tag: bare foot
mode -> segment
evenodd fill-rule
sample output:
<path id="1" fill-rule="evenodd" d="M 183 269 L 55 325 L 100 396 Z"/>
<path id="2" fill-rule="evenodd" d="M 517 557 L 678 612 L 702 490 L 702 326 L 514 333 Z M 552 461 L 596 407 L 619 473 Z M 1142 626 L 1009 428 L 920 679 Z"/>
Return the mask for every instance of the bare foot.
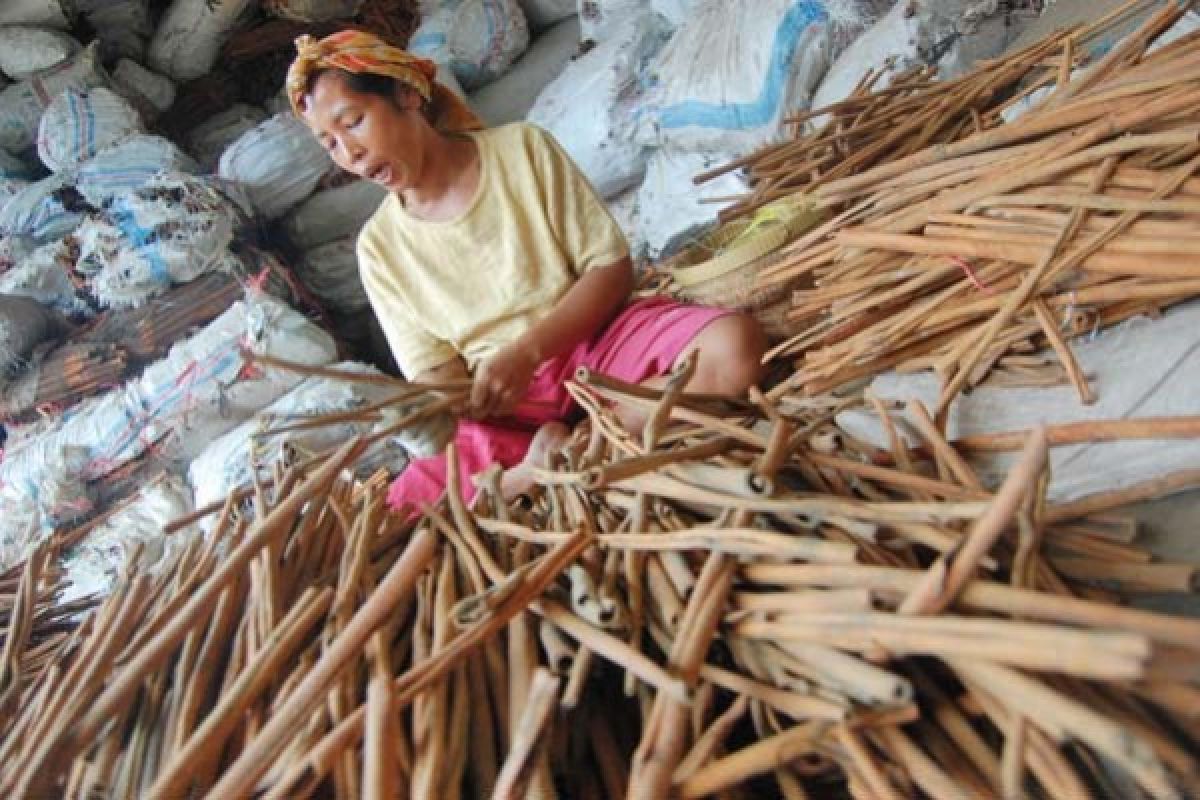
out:
<path id="1" fill-rule="evenodd" d="M 519 495 L 528 491 L 534 485 L 534 469 L 551 467 L 551 459 L 569 439 L 570 431 L 562 422 L 549 422 L 540 427 L 532 441 L 526 456 L 522 462 L 504 472 L 501 481 L 501 491 L 506 502 L 510 501 Z"/>

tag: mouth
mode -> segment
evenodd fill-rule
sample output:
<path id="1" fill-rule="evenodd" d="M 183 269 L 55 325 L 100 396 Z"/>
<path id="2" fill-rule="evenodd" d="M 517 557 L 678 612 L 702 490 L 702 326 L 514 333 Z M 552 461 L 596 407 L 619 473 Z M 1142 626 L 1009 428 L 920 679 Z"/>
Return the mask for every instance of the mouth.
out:
<path id="1" fill-rule="evenodd" d="M 370 180 L 377 183 L 386 185 L 391 182 L 393 174 L 391 167 L 387 165 L 381 165 L 370 168 L 365 175 Z"/>

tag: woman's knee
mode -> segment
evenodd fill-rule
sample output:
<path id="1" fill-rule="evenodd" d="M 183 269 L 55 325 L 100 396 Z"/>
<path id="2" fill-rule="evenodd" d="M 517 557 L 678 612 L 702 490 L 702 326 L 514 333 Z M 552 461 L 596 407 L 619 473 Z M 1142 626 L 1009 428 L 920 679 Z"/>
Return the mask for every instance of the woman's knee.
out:
<path id="1" fill-rule="evenodd" d="M 719 318 L 703 329 L 694 341 L 699 353 L 699 363 L 692 390 L 725 394 L 739 394 L 758 381 L 761 374 L 761 360 L 767 345 L 767 339 L 762 327 L 751 314 L 738 313 Z"/>

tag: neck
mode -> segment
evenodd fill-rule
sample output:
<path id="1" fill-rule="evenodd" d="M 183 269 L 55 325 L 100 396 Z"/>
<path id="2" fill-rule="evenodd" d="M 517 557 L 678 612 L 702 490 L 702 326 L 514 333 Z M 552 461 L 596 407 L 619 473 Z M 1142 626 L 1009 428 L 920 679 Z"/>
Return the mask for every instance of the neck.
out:
<path id="1" fill-rule="evenodd" d="M 463 179 L 471 170 L 475 157 L 475 143 L 467 137 L 445 135 L 430 129 L 419 184 L 402 191 L 400 195 L 406 207 L 425 207 L 436 206 L 455 195 Z"/>

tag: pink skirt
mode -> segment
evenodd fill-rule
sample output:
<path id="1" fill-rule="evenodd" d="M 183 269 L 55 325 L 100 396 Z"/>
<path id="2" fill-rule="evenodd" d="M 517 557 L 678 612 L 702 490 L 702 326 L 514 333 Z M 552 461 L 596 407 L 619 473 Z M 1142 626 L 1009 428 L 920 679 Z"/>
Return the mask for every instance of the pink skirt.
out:
<path id="1" fill-rule="evenodd" d="M 495 462 L 508 469 L 523 460 L 538 428 L 547 422 L 566 420 L 577 408 L 565 385 L 580 366 L 635 384 L 669 372 L 682 352 L 701 330 L 716 319 L 735 313 L 725 309 L 681 304 L 670 299 L 657 296 L 634 301 L 593 339 L 582 343 L 571 352 L 542 363 L 532 379 L 528 393 L 511 418 L 500 421 L 460 421 L 455 436 L 462 490 L 465 502 L 471 502 L 477 489 L 471 479 Z M 394 509 L 418 509 L 424 504 L 435 504 L 446 488 L 447 457 L 443 454 L 413 461 L 389 488 L 388 505 Z"/>

